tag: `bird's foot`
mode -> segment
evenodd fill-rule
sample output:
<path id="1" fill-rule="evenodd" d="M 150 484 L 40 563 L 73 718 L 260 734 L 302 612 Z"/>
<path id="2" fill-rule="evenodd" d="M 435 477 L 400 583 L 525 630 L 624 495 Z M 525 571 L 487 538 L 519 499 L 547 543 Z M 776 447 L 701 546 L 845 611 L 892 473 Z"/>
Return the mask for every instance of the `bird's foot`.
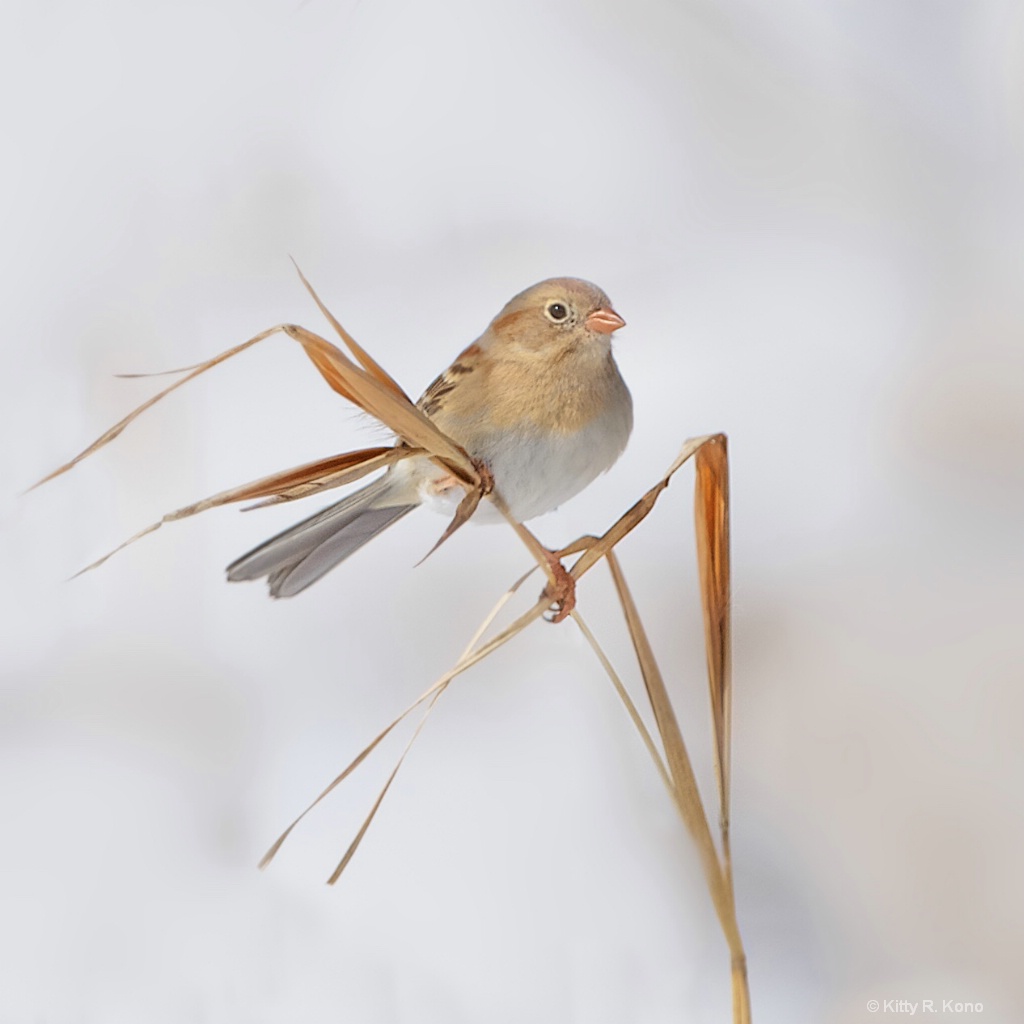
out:
<path id="1" fill-rule="evenodd" d="M 575 592 L 576 580 L 565 568 L 559 559 L 557 552 L 546 551 L 545 555 L 554 577 L 544 589 L 542 596 L 550 601 L 554 612 L 546 621 L 554 623 L 562 622 L 574 610 L 576 603 L 576 597 Z"/>

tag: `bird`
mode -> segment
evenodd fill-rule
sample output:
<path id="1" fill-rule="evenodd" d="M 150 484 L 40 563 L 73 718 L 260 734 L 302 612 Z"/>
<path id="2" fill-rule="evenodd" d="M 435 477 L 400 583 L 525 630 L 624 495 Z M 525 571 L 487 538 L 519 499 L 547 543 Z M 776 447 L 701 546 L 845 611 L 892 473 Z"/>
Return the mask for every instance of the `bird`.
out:
<path id="1" fill-rule="evenodd" d="M 427 417 L 483 467 L 512 517 L 521 523 L 547 513 L 576 495 L 615 463 L 627 445 L 633 422 L 632 398 L 612 354 L 612 334 L 626 325 L 603 290 L 586 280 L 566 277 L 544 280 L 520 292 L 505 305 L 485 330 L 430 384 L 416 404 Z M 426 456 L 414 456 L 391 466 L 383 476 L 254 548 L 226 568 L 229 582 L 267 579 L 272 598 L 291 597 L 306 589 L 376 536 L 421 505 L 452 515 L 467 491 L 456 476 Z M 475 521 L 501 520 L 499 510 L 485 497 L 471 518 Z"/>

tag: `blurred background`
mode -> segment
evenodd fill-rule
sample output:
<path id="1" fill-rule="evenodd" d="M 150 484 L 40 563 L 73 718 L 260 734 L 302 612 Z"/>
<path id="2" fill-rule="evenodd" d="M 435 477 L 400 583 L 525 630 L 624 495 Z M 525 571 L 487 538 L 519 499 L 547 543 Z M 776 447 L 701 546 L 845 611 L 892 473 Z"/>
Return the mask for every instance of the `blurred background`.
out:
<path id="1" fill-rule="evenodd" d="M 327 330 L 287 260 L 293 255 L 340 320 L 416 395 L 518 290 L 546 276 L 572 274 L 599 282 L 628 321 L 616 349 L 636 402 L 636 433 L 621 463 L 566 507 L 532 525 L 551 546 L 606 527 L 667 469 L 686 436 L 722 430 L 731 438 L 735 578 L 734 860 L 756 1021 L 862 1022 L 886 1014 L 884 1000 L 980 1002 L 987 1024 L 1023 1019 L 1024 773 L 1021 676 L 1024 485 L 1024 8 L 1013 0 L 753 4 L 750 0 L 522 0 L 481 4 L 460 0 L 269 0 L 157 5 L 98 0 L 90 5 L 6 3 L 1 20 L 4 369 L 0 385 L 3 444 L 0 935 L 0 1018 L 13 1021 L 714 1022 L 729 1020 L 728 957 L 689 841 L 606 677 L 575 627 L 537 625 L 446 693 L 341 883 L 323 886 L 403 747 L 397 734 L 302 824 L 265 874 L 255 864 L 271 841 L 359 749 L 453 662 L 487 610 L 530 561 L 510 530 L 468 527 L 415 570 L 445 523 L 427 512 L 409 518 L 297 600 L 270 602 L 262 585 L 224 585 L 225 564 L 319 504 L 244 514 L 229 508 L 169 526 L 72 584 L 69 575 L 169 509 L 263 474 L 375 441 L 381 432 L 347 408 L 287 339 L 268 341 L 166 400 L 95 458 L 37 492 L 19 494 L 161 386 L 112 376 L 196 363 L 282 320 Z M 708 799 L 714 798 L 688 467 L 620 553 L 660 657 Z M 580 608 L 635 693 L 639 681 L 606 571 L 597 569 L 580 588 Z"/>

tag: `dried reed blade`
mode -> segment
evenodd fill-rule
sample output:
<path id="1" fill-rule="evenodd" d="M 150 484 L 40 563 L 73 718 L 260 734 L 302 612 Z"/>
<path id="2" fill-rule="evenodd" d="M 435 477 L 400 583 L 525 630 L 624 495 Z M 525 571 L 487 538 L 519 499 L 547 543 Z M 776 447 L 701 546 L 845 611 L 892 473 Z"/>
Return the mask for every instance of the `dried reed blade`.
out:
<path id="1" fill-rule="evenodd" d="M 350 862 L 357 850 L 376 815 L 385 797 L 411 749 L 424 727 L 443 690 L 442 688 L 431 700 L 425 713 L 409 740 L 353 840 L 327 881 L 327 885 L 334 885 Z"/>
<path id="2" fill-rule="evenodd" d="M 290 824 L 275 841 L 260 860 L 258 866 L 262 870 L 268 866 L 296 826 L 327 796 L 354 771 L 408 714 L 427 697 L 421 696 L 401 713 L 366 746 L 321 792 Z M 431 687 L 432 691 L 437 687 Z"/>
<path id="3" fill-rule="evenodd" d="M 710 436 L 698 452 L 696 460 L 695 511 L 696 544 L 705 634 L 705 641 L 720 809 L 719 821 L 721 836 L 723 871 L 732 911 L 732 928 L 726 932 L 732 955 L 732 982 L 734 1021 L 738 1024 L 750 1024 L 751 1012 L 745 953 L 736 920 L 730 837 L 731 737 L 732 682 L 731 677 L 731 586 L 729 517 L 730 509 L 727 437 L 723 434 Z"/>
<path id="4" fill-rule="evenodd" d="M 164 376 L 170 376 L 188 372 L 196 369 L 200 367 L 203 363 L 197 363 L 182 367 L 169 369 L 161 371 L 154 371 L 134 373 L 117 373 L 112 375 L 117 379 L 140 379 Z"/>
<path id="5" fill-rule="evenodd" d="M 342 483 L 349 482 L 351 472 L 363 475 L 385 467 L 406 456 L 403 450 L 385 446 L 380 446 L 335 455 L 270 475 L 222 494 L 232 494 L 238 491 L 238 496 L 229 500 L 289 495 L 294 491 L 312 483 L 318 483 L 342 477 Z"/>
<path id="6" fill-rule="evenodd" d="M 144 528 L 121 543 L 96 560 L 74 573 L 68 580 L 75 579 L 99 567 L 116 554 L 135 543 L 144 537 L 158 530 L 167 522 L 180 517 L 172 513 L 164 517 L 159 521 Z"/>
<path id="7" fill-rule="evenodd" d="M 32 490 L 68 471 L 81 461 L 94 453 L 118 437 L 131 422 L 170 393 L 208 370 L 278 332 L 283 331 L 285 325 L 277 325 L 222 353 L 205 362 L 196 365 L 186 376 L 172 384 L 143 403 L 98 438 L 89 446 L 69 461 L 35 483 L 28 490 Z"/>
<path id="8" fill-rule="evenodd" d="M 456 511 L 451 521 L 439 538 L 427 553 L 415 564 L 420 565 L 428 559 L 457 530 L 469 520 L 475 511 L 482 497 L 481 489 L 475 488 L 467 490 Z"/>
<path id="9" fill-rule="evenodd" d="M 652 487 L 599 538 L 589 534 L 579 538 L 556 553 L 559 558 L 578 552 L 583 552 L 568 572 L 577 580 L 596 564 L 643 521 L 652 510 L 660 495 L 668 486 L 674 473 L 709 440 L 711 434 L 687 440 L 664 476 Z M 529 530 L 511 516 L 499 495 L 495 493 L 491 499 L 518 535 L 553 585 L 556 581 L 553 569 L 546 556 L 546 550 Z"/>
<path id="10" fill-rule="evenodd" d="M 734 956 L 731 966 L 732 998 L 734 1024 L 752 1024 L 752 1015 L 745 953 L 738 957 Z"/>
<path id="11" fill-rule="evenodd" d="M 569 555 L 582 552 L 587 550 L 595 544 L 599 539 L 596 535 L 583 535 L 574 541 L 555 552 L 556 556 L 560 559 L 567 557 Z"/>
<path id="12" fill-rule="evenodd" d="M 393 392 L 397 396 L 412 404 L 409 398 L 400 386 L 355 340 L 341 325 L 321 300 L 303 273 L 296 261 L 291 259 L 301 281 L 321 312 L 339 335 L 364 369 Z"/>
<path id="13" fill-rule="evenodd" d="M 662 492 L 667 488 L 674 473 L 708 440 L 707 435 L 685 441 L 679 454 L 662 479 L 651 488 L 599 538 L 582 538 L 576 543 L 585 542 L 583 553 L 570 570 L 574 577 L 579 578 L 643 521 L 652 510 Z"/>
<path id="14" fill-rule="evenodd" d="M 677 808 L 698 849 L 713 904 L 730 951 L 734 1024 L 750 1024 L 751 1016 L 746 969 L 746 957 L 737 921 L 731 868 L 719 860 L 690 760 L 662 677 L 640 616 L 614 552 L 609 551 L 606 556 L 617 589 L 665 750 L 674 785 L 673 790 Z"/>
<path id="15" fill-rule="evenodd" d="M 661 778 L 673 799 L 675 801 L 674 783 L 664 760 L 632 699 L 610 661 L 594 635 L 582 618 L 577 608 L 569 613 L 594 651 L 606 673 L 612 682 L 634 725 L 639 732 Z"/>
<path id="16" fill-rule="evenodd" d="M 33 485 L 32 489 L 62 474 L 115 439 L 138 416 L 179 387 L 213 367 L 280 331 L 299 343 L 331 388 L 387 426 L 416 451 L 406 450 L 386 454 L 383 448 L 374 453 L 379 456 L 377 463 L 354 453 L 290 470 L 265 480 L 275 482 L 273 489 L 259 489 L 260 482 L 220 494 L 171 512 L 76 574 L 96 568 L 121 549 L 160 528 L 165 523 L 193 515 L 215 505 L 257 497 L 270 497 L 269 504 L 301 498 L 329 487 L 338 486 L 414 453 L 426 452 L 467 486 L 467 495 L 437 547 L 469 518 L 483 494 L 483 482 L 467 452 L 440 431 L 409 399 L 397 384 L 347 333 L 326 308 L 296 265 L 300 277 L 310 294 L 362 365 L 357 365 L 336 346 L 304 328 L 289 324 L 277 325 L 207 361 L 181 370 L 186 375 L 143 403 L 74 458 Z"/>
<path id="17" fill-rule="evenodd" d="M 284 495 L 289 495 L 299 488 L 309 488 L 311 479 L 319 481 L 315 489 L 320 490 L 341 486 L 365 475 L 392 464 L 415 453 L 415 449 L 373 448 L 334 456 L 275 474 L 218 493 L 168 513 L 75 574 L 75 578 L 100 566 L 115 554 L 168 523 L 180 520 L 223 505 L 273 495 L 272 500 L 292 500 L 278 495 L 279 487 Z"/>
<path id="18" fill-rule="evenodd" d="M 312 494 L 342 486 L 355 481 L 373 472 L 390 466 L 407 458 L 424 454 L 422 449 L 406 447 L 380 448 L 381 454 L 371 457 L 347 467 L 341 464 L 337 470 L 327 470 L 321 475 L 311 476 L 308 480 L 298 482 L 273 494 L 264 500 L 246 507 L 241 511 L 248 511 L 272 505 L 301 499 Z M 357 455 L 362 453 L 356 452 L 349 455 Z M 338 460 L 345 458 L 339 455 Z M 366 452 L 374 451 L 368 448 Z"/>
<path id="19" fill-rule="evenodd" d="M 412 746 L 424 727 L 431 711 L 442 693 L 456 676 L 461 674 L 518 634 L 545 610 L 547 602 L 542 599 L 533 608 L 518 619 L 513 624 L 483 647 L 463 657 L 435 686 L 437 690 L 424 716 L 392 771 L 362 825 L 326 884 L 332 885 L 336 882 L 350 862 L 373 820 L 381 804 Z M 527 578 L 525 574 L 519 582 Z"/>
<path id="20" fill-rule="evenodd" d="M 284 330 L 291 337 L 300 342 L 329 385 L 389 427 L 405 441 L 429 451 L 462 480 L 475 488 L 481 485 L 480 478 L 467 453 L 436 427 L 433 423 L 409 398 L 397 383 L 348 333 L 326 307 L 296 264 L 299 277 L 321 311 L 362 365 L 352 362 L 341 350 L 318 335 L 296 325 L 285 325 Z"/>
<path id="21" fill-rule="evenodd" d="M 428 689 L 409 705 L 352 760 L 291 823 L 271 846 L 259 862 L 259 868 L 263 869 L 270 863 L 299 822 L 362 763 L 383 740 L 417 707 L 433 697 L 432 705 L 454 678 L 510 639 L 530 623 L 519 620 L 479 651 L 475 650 L 477 643 L 503 608 L 534 570 L 532 568 L 525 573 L 506 591 L 481 623 L 454 666 L 431 685 Z M 346 855 L 343 861 L 346 865 L 351 856 Z M 517 622 L 523 622 L 517 629 Z"/>
<path id="22" fill-rule="evenodd" d="M 379 420 L 412 445 L 427 450 L 462 480 L 475 487 L 480 487 L 479 475 L 465 451 L 439 430 L 408 398 L 388 374 L 357 345 L 353 349 L 368 361 L 369 371 L 353 362 L 339 349 L 328 341 L 297 325 L 281 323 L 204 362 L 182 370 L 186 375 L 140 405 L 72 459 L 34 484 L 29 491 L 59 476 L 118 437 L 131 422 L 170 393 L 215 366 L 279 332 L 299 342 L 331 388 Z M 355 344 L 341 329 L 347 343 Z M 312 293 L 317 304 L 325 310 L 316 295 Z M 338 323 L 324 310 L 333 324 Z"/>
<path id="23" fill-rule="evenodd" d="M 408 715 L 425 701 L 439 696 L 454 677 L 454 673 L 446 673 L 410 704 L 369 743 L 355 757 L 290 824 L 271 846 L 260 861 L 258 866 L 261 870 L 271 862 L 285 841 L 294 829 L 316 806 L 361 765 L 376 748 Z"/>
<path id="24" fill-rule="evenodd" d="M 720 822 L 726 854 L 728 849 L 730 789 L 731 703 L 731 646 L 728 452 L 725 434 L 712 436 L 696 456 L 695 519 L 696 543 L 704 624 L 709 687 L 715 742 L 716 770 L 720 801 Z"/>
<path id="25" fill-rule="evenodd" d="M 417 407 L 350 360 L 340 349 L 316 334 L 296 325 L 286 325 L 283 329 L 288 335 L 299 342 L 329 385 L 335 390 L 386 425 L 407 442 L 431 452 L 463 480 L 479 485 L 479 477 L 467 453 L 437 428 Z"/>
<path id="26" fill-rule="evenodd" d="M 661 673 L 640 616 L 616 555 L 612 550 L 606 556 L 634 648 L 662 742 L 673 783 L 673 794 L 680 814 L 697 847 L 717 910 L 722 899 L 724 884 L 720 863 L 704 810 L 692 765 Z"/>

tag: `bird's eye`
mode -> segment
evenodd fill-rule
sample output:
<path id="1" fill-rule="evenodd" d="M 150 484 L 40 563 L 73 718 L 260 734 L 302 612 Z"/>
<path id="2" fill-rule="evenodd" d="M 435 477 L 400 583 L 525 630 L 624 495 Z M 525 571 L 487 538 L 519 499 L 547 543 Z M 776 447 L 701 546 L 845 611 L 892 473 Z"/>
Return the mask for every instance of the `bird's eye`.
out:
<path id="1" fill-rule="evenodd" d="M 556 322 L 564 321 L 569 316 L 569 311 L 566 305 L 560 302 L 551 302 L 546 307 L 545 312 L 549 320 Z"/>

